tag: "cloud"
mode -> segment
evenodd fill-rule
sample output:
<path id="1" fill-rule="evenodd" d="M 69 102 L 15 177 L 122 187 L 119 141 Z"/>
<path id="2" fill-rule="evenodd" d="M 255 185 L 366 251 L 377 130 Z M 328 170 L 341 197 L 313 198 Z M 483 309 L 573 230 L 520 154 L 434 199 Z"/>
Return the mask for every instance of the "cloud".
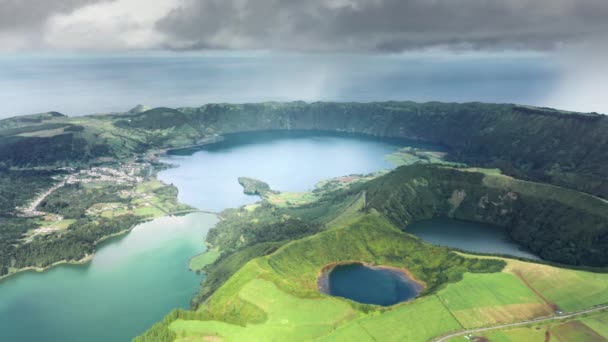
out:
<path id="1" fill-rule="evenodd" d="M 603 0 L 308 0 L 53 0 L 0 0 L 0 50 L 33 49 L 155 49 L 159 48 L 204 50 L 215 49 L 240 49 L 318 52 L 366 52 L 381 53 L 431 49 L 468 50 L 549 50 L 584 41 L 592 41 L 608 34 L 608 1 Z"/>
<path id="2" fill-rule="evenodd" d="M 70 13 L 54 16 L 49 19 L 44 35 L 44 45 L 59 49 L 65 49 L 76 50 L 80 49 L 95 50 L 147 49 L 163 44 L 165 36 L 154 28 L 154 23 L 165 15 L 173 8 L 178 5 L 179 0 L 155 0 L 152 4 L 151 0 L 115 0 L 111 2 L 102 2 L 80 8 Z"/>
<path id="3" fill-rule="evenodd" d="M 17 50 L 41 44 L 41 37 L 48 19 L 54 15 L 69 13 L 83 6 L 109 0 L 55 0 L 51 1 L 43 0 L 0 0 L 0 50 Z"/>
<path id="4" fill-rule="evenodd" d="M 504 49 L 549 50 L 583 40 L 593 40 L 608 34 L 608 1 L 600 0 L 432 0 L 182 0 L 181 5 L 171 10 L 155 27 L 168 36 L 164 46 L 177 49 L 258 49 L 312 51 L 397 52 L 418 49 L 432 48 L 500 50 Z"/>
<path id="5" fill-rule="evenodd" d="M 55 14 L 64 13 L 68 13 L 78 8 L 91 3 L 99 2 L 105 0 L 55 0 L 51 1 L 29 0 L 0 0 L 0 31 L 28 31 L 38 28 L 44 24 L 46 19 Z"/>

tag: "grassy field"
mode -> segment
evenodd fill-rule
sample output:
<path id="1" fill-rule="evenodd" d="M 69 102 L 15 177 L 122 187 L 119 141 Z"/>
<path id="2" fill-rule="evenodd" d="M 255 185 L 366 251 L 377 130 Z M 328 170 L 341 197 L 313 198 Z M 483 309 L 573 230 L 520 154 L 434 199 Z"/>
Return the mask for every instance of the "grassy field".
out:
<path id="1" fill-rule="evenodd" d="M 310 192 L 283 192 L 279 193 L 271 193 L 265 196 L 265 199 L 274 205 L 279 207 L 283 207 L 295 205 L 302 205 L 314 202 L 314 201 L 318 200 L 318 196 Z"/>
<path id="2" fill-rule="evenodd" d="M 505 331 L 499 331 L 490 333 L 482 336 L 493 342 L 540 342 L 545 341 L 546 333 L 547 329 L 540 327 L 527 327 L 523 328 L 518 328 Z M 457 341 L 468 341 L 464 336 L 463 338 L 450 340 L 450 342 Z"/>
<path id="3" fill-rule="evenodd" d="M 598 334 L 592 329 L 580 321 L 576 320 L 558 324 L 550 328 L 549 332 L 550 332 L 552 338 L 554 338 L 561 342 L 602 342 L 607 341 L 602 336 Z"/>
<path id="4" fill-rule="evenodd" d="M 505 271 L 517 276 L 530 286 L 533 289 L 542 295 L 547 301 L 556 305 L 562 310 L 567 311 L 574 311 L 583 309 L 602 304 L 608 303 L 608 273 L 596 273 L 565 269 L 550 266 L 511 260 L 508 264 Z"/>
<path id="5" fill-rule="evenodd" d="M 602 336 L 608 341 L 608 312 L 603 312 L 603 313 L 592 315 L 579 320 L 592 329 L 598 334 Z"/>
<path id="6" fill-rule="evenodd" d="M 36 219 L 34 222 L 40 227 L 51 227 L 58 230 L 64 230 L 66 229 L 72 224 L 77 221 L 74 219 L 64 219 L 57 221 L 46 221 L 43 219 Z"/>
<path id="7" fill-rule="evenodd" d="M 448 154 L 445 152 L 429 150 L 421 148 L 409 147 L 405 147 L 385 156 L 385 159 L 389 162 L 397 166 L 417 164 L 420 163 L 428 163 L 452 165 L 458 165 L 458 163 L 447 162 L 444 157 Z"/>
<path id="8" fill-rule="evenodd" d="M 190 270 L 195 271 L 200 271 L 207 265 L 212 263 L 217 260 L 221 253 L 218 249 L 213 249 L 197 255 L 191 258 L 189 262 L 189 266 Z"/>
<path id="9" fill-rule="evenodd" d="M 429 296 L 404 305 L 400 305 L 379 315 L 371 315 L 352 321 L 318 340 L 323 341 L 424 341 L 446 332 L 460 330 L 461 326 L 450 313 L 436 296 Z M 407 321 L 407 327 L 403 326 Z"/>
<path id="10" fill-rule="evenodd" d="M 271 282 L 260 279 L 254 279 L 244 285 L 239 292 L 241 299 L 259 307 L 266 313 L 267 318 L 263 324 L 251 324 L 246 327 L 215 321 L 192 321 L 178 320 L 170 325 L 170 329 L 176 332 L 178 336 L 220 336 L 230 341 L 285 341 L 310 340 L 320 336 L 330 330 L 341 321 L 357 316 L 357 312 L 344 301 L 330 297 L 312 300 L 299 298 L 288 294 L 280 290 Z"/>

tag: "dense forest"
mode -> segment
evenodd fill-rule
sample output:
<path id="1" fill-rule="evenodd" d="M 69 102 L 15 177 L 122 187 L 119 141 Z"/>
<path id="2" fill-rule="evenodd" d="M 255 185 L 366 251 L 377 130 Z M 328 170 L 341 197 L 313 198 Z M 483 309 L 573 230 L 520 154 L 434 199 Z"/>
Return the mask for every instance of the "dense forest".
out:
<path id="1" fill-rule="evenodd" d="M 24 205 L 30 200 L 39 192 L 50 187 L 57 181 L 51 177 L 60 173 L 54 171 L 36 170 L 18 171 L 14 171 L 6 169 L 0 169 L 0 216 L 5 216 L 13 213 L 16 207 Z"/>
<path id="2" fill-rule="evenodd" d="M 8 271 L 16 247 L 25 232 L 36 227 L 34 223 L 31 219 L 15 217 L 15 208 L 25 204 L 39 192 L 51 186 L 55 182 L 51 177 L 57 173 L 46 171 L 22 171 L 0 170 L 0 276 L 5 275 Z"/>

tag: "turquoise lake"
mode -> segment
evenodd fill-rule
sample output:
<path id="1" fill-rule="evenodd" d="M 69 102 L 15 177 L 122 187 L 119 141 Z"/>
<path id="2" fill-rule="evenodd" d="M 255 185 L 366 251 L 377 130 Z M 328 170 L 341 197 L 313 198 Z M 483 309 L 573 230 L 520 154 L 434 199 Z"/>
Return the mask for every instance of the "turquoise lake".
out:
<path id="1" fill-rule="evenodd" d="M 97 342 L 126 341 L 141 333 L 173 309 L 179 307 L 188 308 L 192 297 L 196 292 L 202 277 L 188 270 L 187 263 L 191 256 L 204 251 L 202 240 L 205 233 L 218 221 L 214 215 L 197 213 L 179 217 L 164 217 L 139 225 L 127 235 L 106 241 L 89 264 L 83 265 L 61 265 L 43 273 L 25 272 L 0 281 L 0 340 L 13 342 L 40 341 L 54 342 L 77 341 Z"/>

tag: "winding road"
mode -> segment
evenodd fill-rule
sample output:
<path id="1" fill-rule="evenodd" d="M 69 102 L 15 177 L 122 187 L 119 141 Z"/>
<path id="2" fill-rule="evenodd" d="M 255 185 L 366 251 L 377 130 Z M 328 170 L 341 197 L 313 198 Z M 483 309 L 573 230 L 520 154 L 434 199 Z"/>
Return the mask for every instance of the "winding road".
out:
<path id="1" fill-rule="evenodd" d="M 546 322 L 554 320 L 563 320 L 573 318 L 584 315 L 589 313 L 596 312 L 604 310 L 608 310 L 608 304 L 599 306 L 558 316 L 528 320 L 520 322 L 493 326 L 489 327 L 472 329 L 448 334 L 443 336 L 431 339 L 430 341 L 441 342 L 448 341 L 449 339 L 465 335 L 472 334 L 494 330 L 523 326 L 531 324 L 540 323 Z"/>

